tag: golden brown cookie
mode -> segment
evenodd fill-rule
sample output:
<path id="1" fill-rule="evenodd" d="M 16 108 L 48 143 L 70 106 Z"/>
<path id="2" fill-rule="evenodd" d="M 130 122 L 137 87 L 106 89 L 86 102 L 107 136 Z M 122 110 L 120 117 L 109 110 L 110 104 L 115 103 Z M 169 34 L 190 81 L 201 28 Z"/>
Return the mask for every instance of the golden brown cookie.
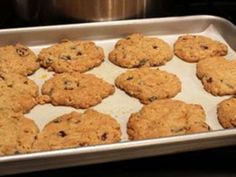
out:
<path id="1" fill-rule="evenodd" d="M 88 108 L 97 104 L 101 102 L 105 98 L 113 94 L 115 90 L 114 86 L 91 74 L 83 74 L 76 72 L 71 73 L 67 73 L 57 74 L 52 78 L 45 82 L 42 88 L 42 94 L 47 96 L 46 101 L 50 102 L 54 105 L 58 105 L 71 106 L 77 108 Z"/>
<path id="2" fill-rule="evenodd" d="M 147 104 L 152 102 L 158 99 L 171 98 L 177 95 L 181 90 L 181 83 L 179 79 L 176 75 L 157 69 L 143 68 L 138 68 L 140 69 L 135 69 L 124 73 L 117 77 L 115 81 L 117 87 L 123 90 L 130 95 L 135 97 L 139 99 L 142 103 Z"/>
<path id="3" fill-rule="evenodd" d="M 34 145 L 34 151 L 41 151 L 77 147 L 101 144 L 107 144 L 119 142 L 121 138 L 121 133 L 120 126 L 116 120 L 110 116 L 106 114 L 100 113 L 94 110 L 89 109 L 82 114 L 77 112 L 71 112 L 70 114 L 66 114 L 57 118 L 46 125 L 40 134 L 38 135 L 37 140 Z"/>
<path id="4" fill-rule="evenodd" d="M 0 108 L 5 109 L 9 109 L 15 112 L 21 112 L 25 113 L 31 110 L 37 103 L 38 91 L 38 87 L 35 83 L 35 82 L 21 75 L 12 73 L 4 74 L 6 73 L 0 73 Z"/>
<path id="5" fill-rule="evenodd" d="M 104 53 L 102 48 L 95 45 L 95 43 L 91 41 L 72 41 L 66 40 L 47 48 L 42 49 L 40 53 L 39 54 L 39 59 L 41 66 L 42 66 L 49 69 L 47 70 L 52 70 L 58 73 L 69 72 L 84 72 L 89 70 L 95 67 L 100 65 L 104 60 Z"/>
<path id="6" fill-rule="evenodd" d="M 173 53 L 171 47 L 164 41 L 158 38 L 144 36 L 143 34 L 136 33 L 131 35 L 124 39 L 119 40 L 116 44 L 114 49 L 110 52 L 109 56 L 109 60 L 113 63 L 119 66 L 126 68 L 138 68 L 144 66 L 157 66 L 165 64 L 168 61 L 172 59 L 173 55 Z"/>
<path id="7" fill-rule="evenodd" d="M 136 140 L 161 137 L 168 136 L 185 134 L 208 131 L 209 127 L 205 122 L 205 113 L 203 109 L 200 105 L 192 104 L 187 104 L 181 101 L 168 99 L 166 100 L 159 100 L 152 103 L 148 105 L 143 106 L 143 107 L 139 112 L 131 114 L 128 122 L 127 129 L 128 134 L 130 140 Z"/>
<path id="8" fill-rule="evenodd" d="M 232 128 L 236 127 L 236 98 L 230 98 L 225 100 L 224 100 L 218 104 L 217 111 L 218 115 L 218 119 L 221 125 L 225 128 Z"/>
<path id="9" fill-rule="evenodd" d="M 199 79 L 201 79 L 203 85 L 205 90 L 216 96 L 231 95 L 236 94 L 236 60 L 228 60 L 222 57 L 215 57 L 211 58 L 208 58 L 197 63 L 197 75 Z"/>
<path id="10" fill-rule="evenodd" d="M 20 44 L 16 44 L 15 46 L 10 45 L 8 46 L 0 47 L 0 72 L 9 73 L 15 73 L 20 74 L 25 76 L 33 74 L 39 67 L 39 63 L 37 62 L 37 58 L 35 54 L 29 48 L 25 46 Z"/>
<path id="11" fill-rule="evenodd" d="M 33 143 L 35 140 L 36 136 L 38 133 L 38 129 L 34 121 L 24 117 L 24 115 L 20 113 L 16 113 L 6 110 L 2 110 L 1 108 L 0 113 L 0 155 L 8 155 L 13 154 L 26 153 L 31 152 Z"/>
<path id="12" fill-rule="evenodd" d="M 190 62 L 197 62 L 204 59 L 211 57 L 219 56 L 223 56 L 227 55 L 228 49 L 226 45 L 222 43 L 201 35 L 183 35 L 178 38 L 174 45 L 174 52 L 177 56 L 185 61 Z"/>

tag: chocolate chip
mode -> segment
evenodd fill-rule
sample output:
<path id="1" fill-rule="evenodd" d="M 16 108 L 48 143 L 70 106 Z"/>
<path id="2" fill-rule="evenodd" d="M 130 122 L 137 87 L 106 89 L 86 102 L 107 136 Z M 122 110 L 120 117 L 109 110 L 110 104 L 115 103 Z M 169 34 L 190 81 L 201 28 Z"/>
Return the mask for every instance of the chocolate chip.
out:
<path id="1" fill-rule="evenodd" d="M 209 49 L 209 47 L 205 45 L 200 45 L 200 48 L 204 50 L 205 50 Z"/>
<path id="2" fill-rule="evenodd" d="M 64 137 L 68 135 L 63 131 L 62 130 L 58 132 L 57 135 L 61 137 Z"/>
<path id="3" fill-rule="evenodd" d="M 147 99 L 151 102 L 152 102 L 158 99 L 156 96 L 153 96 Z"/>
<path id="4" fill-rule="evenodd" d="M 60 59 L 67 60 L 71 60 L 71 56 L 67 55 L 64 55 L 60 57 Z"/>
<path id="5" fill-rule="evenodd" d="M 129 77 L 125 80 L 132 80 L 133 78 L 134 77 Z"/>
<path id="6" fill-rule="evenodd" d="M 107 139 L 107 133 L 103 133 L 101 137 L 101 140 L 104 141 Z"/>
<path id="7" fill-rule="evenodd" d="M 79 56 L 83 55 L 82 54 L 82 52 L 78 51 L 76 55 Z"/>
<path id="8" fill-rule="evenodd" d="M 206 80 L 208 84 L 209 83 L 212 83 L 213 79 L 211 77 Z"/>
<path id="9" fill-rule="evenodd" d="M 24 81 L 24 84 L 28 85 L 28 81 L 26 81 L 28 80 Z"/>
<path id="10" fill-rule="evenodd" d="M 154 47 L 153 45 L 153 49 L 157 49 L 159 47 L 155 45 Z"/>
<path id="11" fill-rule="evenodd" d="M 18 47 L 16 48 L 16 52 L 20 57 L 24 57 L 29 55 L 30 54 L 28 49 L 23 47 Z"/>

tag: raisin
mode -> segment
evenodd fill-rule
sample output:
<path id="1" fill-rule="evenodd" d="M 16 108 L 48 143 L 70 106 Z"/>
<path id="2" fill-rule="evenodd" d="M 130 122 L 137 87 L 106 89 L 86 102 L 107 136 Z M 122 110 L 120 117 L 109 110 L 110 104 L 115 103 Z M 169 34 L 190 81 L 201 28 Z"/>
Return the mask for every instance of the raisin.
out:
<path id="1" fill-rule="evenodd" d="M 5 77 L 2 75 L 0 75 L 0 78 L 3 80 L 5 80 Z"/>
<path id="2" fill-rule="evenodd" d="M 205 45 L 200 45 L 200 48 L 204 50 L 205 50 L 209 49 L 209 47 Z"/>
<path id="3" fill-rule="evenodd" d="M 87 145 L 87 143 L 83 142 L 78 144 L 80 145 L 79 146 L 83 147 Z"/>
<path id="4" fill-rule="evenodd" d="M 64 137 L 68 135 L 63 131 L 62 130 L 58 132 L 57 135 L 61 137 Z"/>
<path id="5" fill-rule="evenodd" d="M 133 78 L 134 77 L 129 77 L 125 80 L 132 80 Z"/>
<path id="6" fill-rule="evenodd" d="M 16 48 L 16 52 L 20 57 L 24 57 L 29 55 L 30 54 L 28 49 L 23 47 L 18 47 Z"/>
<path id="7" fill-rule="evenodd" d="M 13 86 L 13 84 L 9 84 L 6 86 L 12 88 Z"/>
<path id="8" fill-rule="evenodd" d="M 15 154 L 20 154 L 20 152 L 19 151 L 15 151 L 14 155 Z"/>
<path id="9" fill-rule="evenodd" d="M 156 96 L 153 96 L 147 99 L 151 102 L 152 102 L 158 99 Z"/>
<path id="10" fill-rule="evenodd" d="M 206 80 L 208 84 L 209 83 L 212 83 L 213 79 L 211 77 Z"/>
<path id="11" fill-rule="evenodd" d="M 107 139 L 107 133 L 103 133 L 101 137 L 101 140 L 104 141 Z"/>
<path id="12" fill-rule="evenodd" d="M 29 131 L 28 130 L 24 130 L 24 133 L 29 133 Z"/>
<path id="13" fill-rule="evenodd" d="M 78 51 L 76 55 L 79 56 L 83 55 L 82 54 L 82 52 Z"/>
<path id="14" fill-rule="evenodd" d="M 75 50 L 76 48 L 76 46 L 74 46 L 70 47 L 71 50 Z"/>

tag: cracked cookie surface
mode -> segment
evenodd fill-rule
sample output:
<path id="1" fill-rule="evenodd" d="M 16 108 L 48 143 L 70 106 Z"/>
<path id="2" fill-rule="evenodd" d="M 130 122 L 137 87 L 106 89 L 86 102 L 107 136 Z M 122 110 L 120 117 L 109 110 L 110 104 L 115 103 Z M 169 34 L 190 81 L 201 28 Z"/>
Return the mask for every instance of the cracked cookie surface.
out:
<path id="1" fill-rule="evenodd" d="M 79 40 L 73 41 L 66 40 L 62 42 L 54 45 L 50 47 L 42 49 L 39 54 L 39 60 L 41 65 L 49 70 L 53 70 L 57 73 L 70 72 L 84 72 L 89 70 L 95 67 L 100 65 L 104 60 L 104 53 L 102 48 L 95 45 L 95 43 L 91 41 L 83 41 Z"/>
<path id="2" fill-rule="evenodd" d="M 131 114 L 127 126 L 127 131 L 130 140 L 136 140 L 161 137 L 168 136 L 185 134 L 208 131 L 210 128 L 205 122 L 205 113 L 203 109 L 200 105 L 194 104 L 187 104 L 181 101 L 168 99 L 166 100 L 159 100 L 152 103 L 148 105 L 143 106 L 143 107 L 139 112 Z"/>
<path id="3" fill-rule="evenodd" d="M 90 109 L 83 113 L 73 112 L 64 115 L 57 118 L 46 125 L 42 131 L 38 136 L 36 141 L 34 144 L 34 150 L 37 151 L 50 150 L 67 148 L 76 147 L 80 147 L 92 145 L 103 144 L 107 144 L 119 142 L 121 138 L 121 133 L 120 126 L 116 120 L 110 116 L 106 114 L 100 113 L 94 110 Z"/>
<path id="4" fill-rule="evenodd" d="M 101 102 L 102 100 L 115 92 L 114 86 L 99 78 L 98 78 L 92 74 L 83 74 L 76 72 L 72 72 L 74 73 L 69 73 L 55 74 L 54 77 L 45 82 L 42 88 L 42 93 L 44 98 L 46 95 L 46 102 L 50 102 L 54 105 L 71 106 L 77 108 L 88 108 L 97 104 Z"/>
<path id="5" fill-rule="evenodd" d="M 145 66 L 159 66 L 164 64 L 168 61 L 172 59 L 173 55 L 172 49 L 171 48 L 166 42 L 161 39 L 153 37 L 147 37 L 142 34 L 137 33 L 130 35 L 124 39 L 120 39 L 116 44 L 114 49 L 110 52 L 109 56 L 109 60 L 113 63 L 119 66 L 126 68 L 137 68 Z"/>
<path id="6" fill-rule="evenodd" d="M 174 45 L 174 51 L 175 55 L 176 55 L 183 60 L 189 62 L 197 62 L 204 59 L 211 57 L 219 56 L 223 56 L 227 55 L 228 49 L 226 45 L 222 43 L 201 35 L 183 35 L 178 38 Z"/>
<path id="7" fill-rule="evenodd" d="M 232 128 L 236 127 L 236 98 L 232 97 L 234 98 L 231 98 L 224 100 L 218 104 L 217 111 L 218 115 L 218 119 L 221 125 L 225 128 Z"/>
<path id="8" fill-rule="evenodd" d="M 115 82 L 117 87 L 123 90 L 130 95 L 134 97 L 139 99 L 143 104 L 147 104 L 159 99 L 170 98 L 171 98 L 177 95 L 181 90 L 181 83 L 179 79 L 176 75 L 157 69 L 143 68 L 138 68 L 140 69 L 136 69 L 129 71 L 127 71 L 116 78 Z"/>
<path id="9" fill-rule="evenodd" d="M 39 63 L 37 61 L 37 57 L 29 48 L 25 46 L 20 44 L 16 44 L 15 46 L 12 45 L 0 47 L 0 72 L 9 73 L 15 73 L 20 74 L 25 76 L 33 74 L 39 67 Z"/>
<path id="10" fill-rule="evenodd" d="M 199 79 L 201 79 L 203 85 L 205 90 L 216 96 L 231 95 L 232 95 L 236 94 L 236 60 L 229 60 L 222 57 L 212 57 L 214 58 L 209 58 L 198 62 L 197 67 L 197 75 Z"/>
<path id="11" fill-rule="evenodd" d="M 32 151 L 32 146 L 37 134 L 38 134 L 38 128 L 34 122 L 33 120 L 26 118 L 23 114 L 19 113 L 15 113 L 7 110 L 2 110 L 1 108 L 0 113 L 0 155 L 6 155 L 24 153 L 28 153 Z"/>

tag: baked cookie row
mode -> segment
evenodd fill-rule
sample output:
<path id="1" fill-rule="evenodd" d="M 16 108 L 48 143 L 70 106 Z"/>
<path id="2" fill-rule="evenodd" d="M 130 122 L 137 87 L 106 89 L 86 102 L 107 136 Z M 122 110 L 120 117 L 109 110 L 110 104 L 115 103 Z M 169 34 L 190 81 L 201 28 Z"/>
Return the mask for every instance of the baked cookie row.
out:
<path id="1" fill-rule="evenodd" d="M 59 43 L 42 49 L 37 57 L 29 48 L 20 44 L 13 46 L 0 47 L 0 72 L 17 73 L 25 76 L 30 75 L 38 69 L 40 65 L 50 71 L 55 71 L 56 73 L 71 72 L 85 72 L 101 64 L 104 60 L 104 53 L 102 47 L 96 46 L 94 42 L 90 41 L 74 40 L 76 41 L 64 40 Z M 126 68 L 137 68 L 145 66 L 159 66 L 164 64 L 173 58 L 173 51 L 169 44 L 161 39 L 154 37 L 147 37 L 142 34 L 136 33 L 126 37 L 125 39 L 119 39 L 114 48 L 109 54 L 109 60 L 116 65 Z M 200 35 L 185 35 L 178 38 L 174 45 L 174 53 L 183 60 L 190 62 L 196 62 L 211 57 L 224 56 L 227 54 L 228 50 L 226 45 L 222 43 Z"/>
<path id="2" fill-rule="evenodd" d="M 5 110 L 0 110 L 0 155 L 5 155 L 34 152 L 58 149 L 87 146 L 90 145 L 105 144 L 119 142 L 121 137 L 121 133 L 120 126 L 116 120 L 110 116 L 106 114 L 100 113 L 94 110 L 89 109 L 83 113 L 73 112 L 61 116 L 48 123 L 40 133 L 39 129 L 33 120 L 27 118 L 21 113 L 16 113 L 11 111 Z"/>

